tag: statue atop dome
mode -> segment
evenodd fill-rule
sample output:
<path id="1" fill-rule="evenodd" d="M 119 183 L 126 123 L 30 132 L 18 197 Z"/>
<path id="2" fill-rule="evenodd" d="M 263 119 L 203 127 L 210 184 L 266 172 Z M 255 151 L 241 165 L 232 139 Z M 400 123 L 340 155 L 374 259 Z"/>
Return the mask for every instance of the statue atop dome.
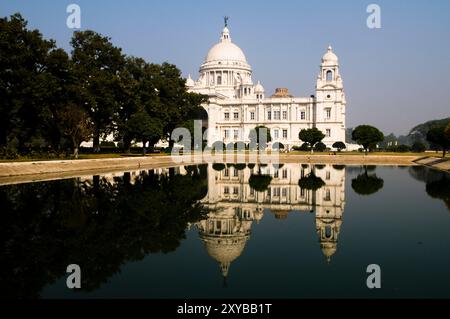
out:
<path id="1" fill-rule="evenodd" d="M 224 26 L 227 27 L 228 27 L 228 22 L 229 18 L 230 17 L 226 16 L 224 18 Z"/>

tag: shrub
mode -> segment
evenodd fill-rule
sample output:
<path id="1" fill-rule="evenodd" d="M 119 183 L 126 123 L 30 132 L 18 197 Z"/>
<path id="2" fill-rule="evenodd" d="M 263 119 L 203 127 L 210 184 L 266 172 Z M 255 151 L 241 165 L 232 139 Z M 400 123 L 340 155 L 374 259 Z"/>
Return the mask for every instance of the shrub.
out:
<path id="1" fill-rule="evenodd" d="M 325 144 L 321 142 L 320 142 L 316 144 L 314 148 L 314 151 L 319 152 L 324 152 L 327 148 Z"/>

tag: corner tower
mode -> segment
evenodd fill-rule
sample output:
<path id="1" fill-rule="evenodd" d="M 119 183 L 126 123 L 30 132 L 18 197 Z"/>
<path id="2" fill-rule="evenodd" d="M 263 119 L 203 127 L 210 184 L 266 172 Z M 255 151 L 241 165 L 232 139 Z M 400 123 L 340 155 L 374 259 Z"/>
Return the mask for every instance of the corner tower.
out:
<path id="1" fill-rule="evenodd" d="M 322 59 L 320 67 L 320 72 L 317 78 L 316 87 L 316 104 L 315 121 L 316 127 L 322 131 L 326 136 L 323 141 L 327 146 L 331 148 L 333 143 L 340 141 L 345 142 L 345 123 L 346 101 L 343 82 L 340 73 L 340 69 L 338 57 L 333 51 L 330 45 Z"/>

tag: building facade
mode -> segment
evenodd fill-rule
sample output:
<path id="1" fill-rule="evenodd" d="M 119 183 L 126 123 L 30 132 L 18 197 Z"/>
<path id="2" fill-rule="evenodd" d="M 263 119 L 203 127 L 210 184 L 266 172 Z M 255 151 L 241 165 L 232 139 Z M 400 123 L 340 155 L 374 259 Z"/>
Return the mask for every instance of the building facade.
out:
<path id="1" fill-rule="evenodd" d="M 255 84 L 252 78 L 252 70 L 242 50 L 232 42 L 229 29 L 225 25 L 220 38 L 220 42 L 214 45 L 209 51 L 199 71 L 199 77 L 196 82 L 189 76 L 186 82 L 189 91 L 207 95 L 210 103 L 203 105 L 208 115 L 208 130 L 207 139 L 210 146 L 217 141 L 221 141 L 227 144 L 240 141 L 249 143 L 250 131 L 260 124 L 270 128 L 272 143 L 280 142 L 288 149 L 302 144 L 298 137 L 300 130 L 315 127 L 321 130 L 326 136 L 322 142 L 331 148 L 334 142 L 340 141 L 345 142 L 345 122 L 346 102 L 342 78 L 340 74 L 338 58 L 330 46 L 322 59 L 319 74 L 316 81 L 316 93 L 308 97 L 295 97 L 290 95 L 288 89 L 280 88 L 272 95 L 268 96 L 264 88 L 259 81 Z"/>

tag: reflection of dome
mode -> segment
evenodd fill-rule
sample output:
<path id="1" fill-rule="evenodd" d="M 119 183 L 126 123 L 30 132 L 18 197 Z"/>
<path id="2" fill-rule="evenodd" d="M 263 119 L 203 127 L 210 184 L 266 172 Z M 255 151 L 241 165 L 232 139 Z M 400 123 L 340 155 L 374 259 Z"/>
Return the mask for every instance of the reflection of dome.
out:
<path id="1" fill-rule="evenodd" d="M 223 30 L 222 35 L 220 42 L 212 47 L 209 51 L 205 59 L 205 63 L 209 62 L 222 61 L 230 61 L 241 62 L 247 64 L 246 58 L 242 50 L 238 46 L 231 42 L 230 32 L 226 26 Z"/>
<path id="2" fill-rule="evenodd" d="M 329 46 L 327 51 L 323 57 L 322 60 L 323 63 L 330 64 L 337 64 L 338 62 L 338 58 L 334 52 L 333 54 L 332 48 L 333 47 Z"/>
<path id="3" fill-rule="evenodd" d="M 337 250 L 336 243 L 321 243 L 321 249 L 328 262 L 332 261 L 331 260 L 331 257 L 335 254 Z"/>
<path id="4" fill-rule="evenodd" d="M 290 210 L 272 210 L 272 213 L 274 213 L 277 220 L 282 220 L 287 219 L 288 215 L 290 212 Z"/>
<path id="5" fill-rule="evenodd" d="M 226 237 L 213 237 L 205 234 L 200 237 L 205 242 L 205 246 L 209 255 L 220 264 L 223 276 L 226 277 L 228 274 L 228 270 L 231 263 L 239 257 L 242 253 L 245 247 L 246 242 L 250 236 L 240 234 L 232 236 Z"/>

